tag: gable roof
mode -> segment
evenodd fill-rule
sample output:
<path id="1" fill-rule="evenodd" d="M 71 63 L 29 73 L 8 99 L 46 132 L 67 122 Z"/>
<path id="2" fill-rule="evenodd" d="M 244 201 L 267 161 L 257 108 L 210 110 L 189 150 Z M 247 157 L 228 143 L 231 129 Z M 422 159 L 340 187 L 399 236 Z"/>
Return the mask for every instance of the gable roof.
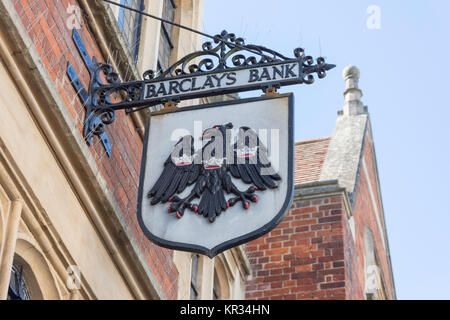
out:
<path id="1" fill-rule="evenodd" d="M 327 137 L 318 139 L 306 140 L 297 142 L 295 146 L 295 165 L 294 170 L 295 176 L 294 183 L 295 185 L 319 181 L 323 166 L 328 150 L 331 138 L 332 137 Z"/>

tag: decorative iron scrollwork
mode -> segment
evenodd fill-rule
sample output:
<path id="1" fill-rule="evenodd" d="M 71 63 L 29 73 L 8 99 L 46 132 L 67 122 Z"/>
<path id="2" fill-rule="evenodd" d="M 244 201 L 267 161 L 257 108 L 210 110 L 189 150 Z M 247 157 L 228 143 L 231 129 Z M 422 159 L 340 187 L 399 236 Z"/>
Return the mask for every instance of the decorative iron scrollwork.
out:
<path id="1" fill-rule="evenodd" d="M 107 108 L 99 108 L 96 106 L 104 106 L 109 104 L 110 102 L 109 98 L 105 95 L 101 95 L 97 96 L 92 94 L 96 88 L 104 86 L 101 76 L 103 74 L 107 83 L 110 84 L 115 84 L 120 83 L 120 78 L 118 73 L 114 71 L 112 65 L 94 61 L 94 66 L 93 70 L 90 70 L 91 76 L 91 81 L 89 87 L 89 97 L 84 128 L 84 136 L 86 140 L 93 135 L 99 136 L 105 132 L 105 126 L 109 125 L 115 122 L 116 118 L 116 115 L 114 110 Z"/>
<path id="2" fill-rule="evenodd" d="M 188 55 L 183 58 L 164 71 L 157 72 L 153 70 L 147 70 L 143 75 L 144 80 L 162 79 L 184 75 L 227 70 L 238 67 L 258 66 L 270 63 L 285 61 L 293 59 L 285 56 L 280 53 L 262 46 L 246 44 L 244 39 L 236 36 L 234 33 L 229 33 L 225 30 L 221 34 L 214 37 L 214 44 L 211 42 L 205 42 L 202 46 L 202 51 L 198 51 Z M 305 84 L 312 84 L 314 79 L 311 73 L 317 73 L 319 78 L 325 78 L 326 72 L 332 66 L 325 64 L 324 58 L 317 58 L 317 65 L 314 65 L 314 60 L 312 56 L 305 56 L 304 48 L 296 48 L 294 51 L 295 59 L 302 60 L 303 65 L 306 69 L 305 75 L 309 76 L 305 80 Z M 248 56 L 240 52 L 248 52 L 253 55 Z"/>
<path id="3" fill-rule="evenodd" d="M 303 48 L 296 48 L 294 52 L 295 57 L 303 61 L 304 72 L 303 72 L 305 76 L 304 81 L 305 84 L 310 84 L 314 83 L 315 79 L 313 74 L 316 73 L 319 79 L 322 79 L 326 77 L 326 71 L 327 71 L 335 67 L 334 65 L 330 65 L 325 63 L 325 59 L 322 57 L 317 58 L 317 63 L 315 64 L 313 56 L 306 56 Z"/>
<path id="4" fill-rule="evenodd" d="M 85 137 L 102 134 L 105 130 L 105 126 L 113 123 L 116 119 L 115 110 L 128 109 L 139 107 L 148 107 L 171 101 L 178 101 L 182 98 L 191 100 L 193 95 L 189 96 L 180 94 L 169 98 L 157 98 L 160 100 L 150 102 L 144 98 L 147 84 L 159 82 L 176 80 L 187 77 L 216 74 L 222 72 L 230 72 L 247 68 L 255 68 L 275 65 L 285 63 L 294 63 L 300 66 L 300 77 L 288 84 L 302 83 L 311 84 L 315 81 L 315 73 L 320 80 L 326 76 L 326 72 L 336 66 L 325 63 L 325 59 L 321 57 L 315 60 L 312 56 L 306 55 L 304 49 L 300 48 L 294 49 L 294 58 L 289 58 L 278 52 L 261 46 L 246 44 L 244 39 L 224 30 L 221 34 L 215 36 L 213 41 L 203 43 L 202 50 L 189 54 L 165 70 L 156 71 L 150 70 L 144 71 L 143 80 L 139 81 L 120 83 L 119 75 L 114 71 L 111 65 L 102 63 L 95 63 L 96 69 L 91 71 L 91 82 L 89 90 L 89 101 L 87 118 L 85 128 Z M 222 94 L 226 91 L 216 90 L 215 95 Z M 245 87 L 241 89 L 234 89 L 234 92 L 245 91 Z M 101 74 L 108 84 L 102 83 Z M 272 87 L 280 87 L 277 82 Z"/>

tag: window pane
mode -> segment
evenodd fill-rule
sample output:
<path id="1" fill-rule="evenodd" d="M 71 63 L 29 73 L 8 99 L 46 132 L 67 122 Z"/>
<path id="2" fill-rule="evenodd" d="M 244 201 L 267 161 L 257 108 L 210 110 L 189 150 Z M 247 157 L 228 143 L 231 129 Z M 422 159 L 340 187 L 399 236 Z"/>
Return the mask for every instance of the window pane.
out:
<path id="1" fill-rule="evenodd" d="M 31 300 L 31 297 L 23 276 L 23 268 L 16 265 L 13 265 L 11 272 L 10 284 L 9 287 L 7 300 Z"/>
<path id="2" fill-rule="evenodd" d="M 141 24 L 142 18 L 140 14 L 136 12 L 124 8 L 120 8 L 118 21 L 119 27 L 123 34 L 127 43 L 128 48 L 131 54 L 135 61 L 137 60 L 137 56 L 139 48 L 139 44 Z M 135 9 L 142 10 L 143 8 L 143 0 L 121 0 L 121 4 Z"/>
<path id="3" fill-rule="evenodd" d="M 160 46 L 158 56 L 160 66 L 163 71 L 167 70 L 170 65 L 170 57 L 171 49 L 170 45 L 167 40 L 163 37 L 161 37 L 160 40 Z"/>
<path id="4" fill-rule="evenodd" d="M 173 49 L 172 38 L 173 25 L 166 23 L 162 23 L 161 28 L 160 45 L 158 55 L 159 63 L 163 71 L 167 70 L 170 65 L 170 60 L 171 50 Z M 164 0 L 163 7 L 162 18 L 169 21 L 173 22 L 175 15 L 175 3 L 171 0 Z"/>
<path id="5" fill-rule="evenodd" d="M 174 21 L 175 9 L 174 3 L 170 0 L 164 0 L 164 3 L 162 17 L 164 19 L 172 22 Z M 163 24 L 168 34 L 170 39 L 172 38 L 172 31 L 173 25 L 165 23 Z"/>

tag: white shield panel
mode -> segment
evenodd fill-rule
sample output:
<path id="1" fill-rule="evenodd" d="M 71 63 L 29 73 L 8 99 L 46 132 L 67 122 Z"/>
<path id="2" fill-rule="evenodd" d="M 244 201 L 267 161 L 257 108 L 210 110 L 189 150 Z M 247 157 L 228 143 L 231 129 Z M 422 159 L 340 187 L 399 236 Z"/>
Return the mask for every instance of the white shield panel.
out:
<path id="1" fill-rule="evenodd" d="M 263 236 L 279 224 L 290 207 L 293 199 L 293 159 L 294 155 L 293 94 L 283 94 L 250 99 L 237 100 L 183 108 L 151 116 L 149 120 L 144 145 L 138 201 L 138 218 L 141 228 L 149 239 L 159 245 L 171 249 L 196 252 L 213 257 L 223 251 Z M 224 137 L 228 152 L 212 161 L 194 161 L 194 157 L 172 158 L 174 148 L 183 136 L 191 136 L 198 155 L 207 145 L 207 136 L 212 128 L 226 128 L 231 132 Z M 255 149 L 261 153 L 266 152 L 273 172 L 267 173 L 268 179 L 253 176 L 254 168 L 248 169 L 248 177 L 235 167 L 231 168 L 233 161 L 226 155 L 235 154 L 234 159 L 245 157 L 255 153 Z M 242 128 L 250 129 L 256 134 L 260 142 L 257 148 L 238 147 L 236 133 Z M 184 188 L 178 188 L 182 182 L 184 173 L 176 173 L 187 168 L 193 168 L 185 179 L 193 181 Z M 207 214 L 209 204 L 213 206 L 216 202 L 219 214 L 212 216 Z M 166 191 L 162 194 L 156 193 L 162 188 Z M 177 184 L 170 192 L 170 184 Z M 221 162 L 221 157 L 227 160 Z M 262 184 L 262 188 L 255 187 Z"/>

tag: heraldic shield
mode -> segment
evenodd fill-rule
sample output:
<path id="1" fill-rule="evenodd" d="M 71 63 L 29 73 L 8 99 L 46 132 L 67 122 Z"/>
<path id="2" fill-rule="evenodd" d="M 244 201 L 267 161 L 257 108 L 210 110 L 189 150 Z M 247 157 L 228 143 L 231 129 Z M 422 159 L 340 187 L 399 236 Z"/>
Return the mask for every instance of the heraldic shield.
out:
<path id="1" fill-rule="evenodd" d="M 174 109 L 153 114 L 148 120 L 142 160 L 137 214 L 139 223 L 146 236 L 156 244 L 171 249 L 201 253 L 211 258 L 226 250 L 258 238 L 271 231 L 280 223 L 292 204 L 294 184 L 293 180 L 294 134 L 294 94 L 276 94 L 254 98 L 221 102 L 204 105 Z"/>

